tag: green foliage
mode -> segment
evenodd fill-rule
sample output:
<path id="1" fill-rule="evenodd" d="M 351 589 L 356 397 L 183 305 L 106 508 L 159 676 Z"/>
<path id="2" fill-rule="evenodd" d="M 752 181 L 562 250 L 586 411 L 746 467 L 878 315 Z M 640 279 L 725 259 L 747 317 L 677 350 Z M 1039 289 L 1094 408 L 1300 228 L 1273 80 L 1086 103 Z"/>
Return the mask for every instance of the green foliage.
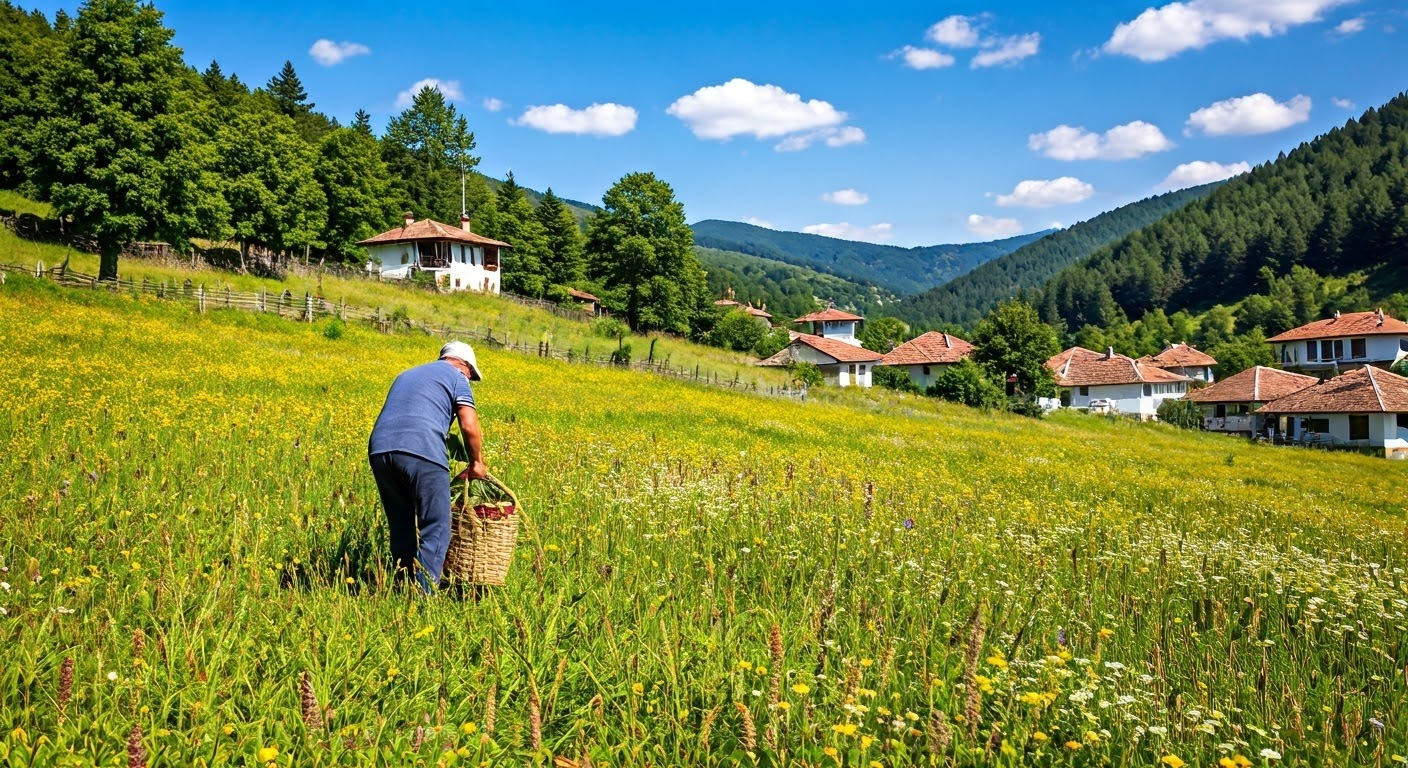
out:
<path id="1" fill-rule="evenodd" d="M 959 363 L 947 366 L 926 391 L 927 395 L 976 408 L 995 409 L 1004 407 L 1006 398 L 1002 386 L 993 382 L 983 367 L 970 359 L 964 358 Z"/>
<path id="2" fill-rule="evenodd" d="M 541 198 L 535 211 L 535 215 L 546 236 L 546 248 L 542 259 L 547 281 L 551 284 L 576 287 L 585 279 L 584 237 L 575 217 L 567 205 L 548 188 Z"/>
<path id="3" fill-rule="evenodd" d="M 310 112 L 315 105 L 308 101 L 308 95 L 291 62 L 286 59 L 280 72 L 270 79 L 264 90 L 269 93 L 280 112 L 291 118 L 304 113 Z"/>
<path id="4" fill-rule="evenodd" d="M 1275 351 L 1272 345 L 1266 343 L 1266 337 L 1258 326 L 1246 334 L 1208 348 L 1207 353 L 1218 361 L 1214 369 L 1216 379 L 1223 379 L 1258 365 L 1269 367 L 1275 366 L 1277 361 Z"/>
<path id="5" fill-rule="evenodd" d="M 1203 414 L 1201 407 L 1197 403 L 1181 398 L 1176 399 L 1164 399 L 1157 408 L 1157 417 L 1164 422 L 1183 429 L 1198 430 L 1202 428 Z"/>
<path id="6" fill-rule="evenodd" d="M 260 244 L 277 251 L 302 250 L 306 247 L 319 246 L 328 221 L 328 203 L 317 176 L 318 152 L 301 138 L 292 119 L 274 112 L 243 111 L 222 127 L 216 137 L 221 170 L 224 175 L 223 194 L 230 207 L 235 239 L 243 245 Z"/>
<path id="7" fill-rule="evenodd" d="M 726 313 L 714 326 L 708 336 L 708 341 L 713 345 L 740 352 L 754 352 L 763 344 L 768 331 L 755 317 L 740 309 L 735 309 Z"/>
<path id="8" fill-rule="evenodd" d="M 637 330 L 663 330 L 682 334 L 690 332 L 708 305 L 704 274 L 691 250 L 693 236 L 685 222 L 683 205 L 675 200 L 672 188 L 652 173 L 628 173 L 603 195 L 603 211 L 593 218 L 587 231 L 587 251 L 590 256 L 590 274 L 613 288 L 603 299 L 610 301 L 613 310 L 623 313 L 631 327 Z"/>
<path id="9" fill-rule="evenodd" d="M 457 221 L 461 210 L 460 173 L 470 173 L 480 160 L 471 154 L 476 145 L 474 135 L 468 128 L 467 121 L 439 90 L 427 85 L 414 95 L 411 105 L 390 120 L 382 145 L 384 156 L 393 178 L 398 181 L 417 216 L 447 222 Z M 480 198 L 467 201 L 465 210 L 477 218 L 477 210 L 489 193 L 486 186 L 479 190 Z"/>
<path id="10" fill-rule="evenodd" d="M 824 383 L 824 377 L 819 367 L 815 363 L 799 360 L 792 360 L 787 367 L 788 374 L 795 385 L 809 387 L 816 387 Z"/>
<path id="11" fill-rule="evenodd" d="M 1262 267 L 1258 275 L 1267 288 L 1266 294 L 1253 294 L 1242 300 L 1237 313 L 1237 328 L 1244 332 L 1259 327 L 1268 335 L 1275 335 L 1285 331 L 1326 317 L 1336 311 L 1352 311 L 1366 309 L 1370 303 L 1368 291 L 1364 288 L 1365 274 L 1354 273 L 1341 277 L 1323 276 L 1308 267 L 1296 265 L 1284 277 L 1278 277 L 1270 267 Z"/>
<path id="12" fill-rule="evenodd" d="M 906 367 L 886 366 L 874 366 L 872 370 L 872 384 L 887 389 L 921 395 L 922 391 L 909 375 Z"/>
<path id="13" fill-rule="evenodd" d="M 548 234 L 510 172 L 497 191 L 494 223 L 488 234 L 514 246 L 503 256 L 503 286 L 505 290 L 533 297 L 543 297 L 552 281 L 546 262 L 552 258 Z"/>
<path id="14" fill-rule="evenodd" d="M 355 244 L 394 225 L 402 207 L 392 193 L 393 183 L 374 137 L 356 128 L 339 128 L 326 135 L 320 145 L 314 174 L 327 197 L 328 209 L 327 224 L 324 237 L 328 251 L 337 260 L 352 262 L 365 258 L 365 250 Z"/>
<path id="15" fill-rule="evenodd" d="M 610 362 L 617 365 L 628 366 L 632 360 L 632 345 L 628 343 L 620 343 L 618 348 L 610 353 Z"/>
<path id="16" fill-rule="evenodd" d="M 977 325 L 972 342 L 975 348 L 973 360 L 982 366 L 990 380 L 1005 383 L 1010 375 L 1016 377 L 1016 391 L 1028 399 L 1053 396 L 1055 392 L 1053 374 L 1043 363 L 1061 350 L 1055 331 L 1043 323 L 1031 305 L 1020 301 L 1010 301 L 998 305 Z"/>
<path id="17" fill-rule="evenodd" d="M 991 242 L 906 248 L 845 240 L 810 234 L 780 231 L 737 222 L 706 220 L 694 224 L 695 242 L 702 247 L 743 253 L 805 267 L 860 283 L 875 283 L 889 291 L 900 294 L 916 293 L 947 282 L 981 264 L 1006 254 L 1043 236 L 1045 231 Z"/>
<path id="18" fill-rule="evenodd" d="M 871 284 L 850 280 L 809 268 L 757 256 L 696 246 L 693 252 L 707 272 L 707 285 L 710 296 L 722 296 L 732 288 L 736 300 L 762 307 L 774 315 L 774 322 L 783 323 L 812 312 L 823 306 L 818 297 L 834 302 L 837 307 L 866 317 L 880 306 L 893 303 L 897 298 L 887 290 Z"/>
<path id="19" fill-rule="evenodd" d="M 37 10 L 27 12 L 5 0 L 0 3 L 0 188 L 16 188 L 27 181 L 26 167 L 29 162 L 30 134 L 49 106 L 49 93 L 45 85 L 45 74 L 56 68 L 64 47 L 62 36 L 53 30 L 44 14 Z"/>
<path id="20" fill-rule="evenodd" d="M 613 317 L 599 317 L 591 322 L 591 335 L 618 340 L 630 335 L 630 329 L 623 323 Z"/>
<path id="21" fill-rule="evenodd" d="M 894 317 L 882 316 L 871 319 L 867 319 L 859 335 L 859 339 L 863 348 L 883 354 L 888 352 L 905 341 L 909 330 L 908 326 L 902 321 Z"/>
<path id="22" fill-rule="evenodd" d="M 769 329 L 765 334 L 762 339 L 754 349 L 755 354 L 760 358 L 769 358 L 788 346 L 791 340 L 789 330 L 783 327 Z"/>
<path id="23" fill-rule="evenodd" d="M 323 324 L 322 333 L 325 338 L 329 340 L 337 340 L 342 338 L 346 332 L 346 325 L 340 318 L 334 317 L 329 319 Z"/>

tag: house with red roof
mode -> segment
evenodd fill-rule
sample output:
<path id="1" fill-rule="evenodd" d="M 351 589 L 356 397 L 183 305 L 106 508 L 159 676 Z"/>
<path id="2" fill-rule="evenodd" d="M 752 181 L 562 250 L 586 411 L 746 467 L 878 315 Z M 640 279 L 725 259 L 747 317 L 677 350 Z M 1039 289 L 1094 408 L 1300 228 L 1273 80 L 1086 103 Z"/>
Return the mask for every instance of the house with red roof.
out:
<path id="1" fill-rule="evenodd" d="M 1168 346 L 1157 355 L 1139 358 L 1139 362 L 1147 364 L 1203 382 L 1210 383 L 1214 381 L 1214 367 L 1218 362 L 1210 356 L 1185 343 L 1175 343 Z"/>
<path id="2" fill-rule="evenodd" d="M 880 363 L 882 356 L 856 345 L 835 339 L 808 334 L 795 334 L 788 346 L 774 355 L 759 362 L 759 366 L 784 367 L 795 361 L 811 362 L 820 369 L 826 383 L 840 387 L 851 386 L 870 387 L 872 383 L 872 373 L 874 366 Z"/>
<path id="3" fill-rule="evenodd" d="M 1183 397 L 1187 392 L 1190 378 L 1114 352 L 1112 347 L 1101 353 L 1079 347 L 1073 347 L 1047 360 L 1045 365 L 1053 371 L 1062 406 L 1095 411 L 1117 413 L 1145 420 L 1157 418 L 1157 407 L 1163 400 Z"/>
<path id="4" fill-rule="evenodd" d="M 1275 350 L 1282 367 L 1295 367 L 1308 371 L 1340 371 L 1371 365 L 1387 369 L 1408 352 L 1408 324 L 1385 314 L 1381 309 L 1373 312 L 1336 313 L 1332 318 L 1313 322 L 1284 332 L 1267 339 Z"/>
<path id="5" fill-rule="evenodd" d="M 837 309 L 832 305 L 824 310 L 808 314 L 794 320 L 794 324 L 810 324 L 813 335 L 839 341 L 856 346 L 860 346 L 858 331 L 859 325 L 865 318 Z"/>
<path id="6" fill-rule="evenodd" d="M 1280 432 L 1276 421 L 1254 412 L 1263 405 L 1317 384 L 1320 379 L 1297 373 L 1260 366 L 1255 366 L 1203 388 L 1190 391 L 1185 398 L 1202 406 L 1204 417 L 1203 426 L 1205 430 L 1244 435 L 1248 437 Z"/>
<path id="7" fill-rule="evenodd" d="M 403 225 L 359 242 L 367 250 L 370 269 L 389 279 L 407 279 L 417 271 L 432 274 L 437 285 L 449 290 L 471 290 L 498 294 L 501 286 L 500 259 L 502 250 L 511 248 L 510 244 L 471 233 L 469 216 L 462 216 L 459 229 L 429 219 L 417 221 L 407 212 Z"/>
<path id="8" fill-rule="evenodd" d="M 1408 379 L 1376 367 L 1367 365 L 1304 388 L 1268 403 L 1255 411 L 1257 415 L 1278 421 L 1281 434 L 1298 442 L 1332 446 L 1380 448 L 1388 458 L 1408 459 Z"/>
<path id="9" fill-rule="evenodd" d="M 967 341 L 949 334 L 933 331 L 923 334 L 896 347 L 882 357 L 880 365 L 906 368 L 912 381 L 924 391 L 942 374 L 943 370 L 972 355 L 974 346 Z"/>
<path id="10" fill-rule="evenodd" d="M 772 329 L 772 315 L 766 311 L 766 302 L 759 307 L 755 307 L 751 301 L 744 303 L 737 302 L 734 298 L 735 294 L 733 289 L 730 287 L 726 289 L 724 298 L 714 301 L 713 305 L 724 313 L 740 310 L 746 313 L 756 320 L 765 328 Z"/>

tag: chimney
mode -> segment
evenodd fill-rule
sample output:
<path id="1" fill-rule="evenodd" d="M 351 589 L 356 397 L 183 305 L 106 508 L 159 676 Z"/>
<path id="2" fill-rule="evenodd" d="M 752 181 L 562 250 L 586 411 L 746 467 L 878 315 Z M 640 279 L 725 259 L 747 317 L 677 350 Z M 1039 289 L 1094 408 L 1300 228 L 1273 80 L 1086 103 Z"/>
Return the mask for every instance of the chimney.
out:
<path id="1" fill-rule="evenodd" d="M 1112 346 L 1108 346 L 1105 355 L 1105 359 L 1113 359 L 1115 354 L 1114 350 Z"/>
<path id="2" fill-rule="evenodd" d="M 952 348 L 951 340 L 948 334 L 944 332 L 943 337 L 944 343 L 946 348 Z"/>
<path id="3" fill-rule="evenodd" d="M 1338 310 L 1336 310 L 1333 315 L 1334 320 L 1335 319 L 1339 319 L 1341 316 L 1341 312 Z"/>
<path id="4" fill-rule="evenodd" d="M 1376 311 L 1377 321 L 1376 326 L 1382 326 L 1384 322 L 1385 318 L 1382 308 L 1378 308 Z"/>
<path id="5" fill-rule="evenodd" d="M 462 230 L 467 233 L 472 233 L 470 217 L 466 214 L 462 214 L 460 218 L 460 222 Z"/>
<path id="6" fill-rule="evenodd" d="M 408 227 L 413 224 L 415 220 L 412 212 L 407 211 L 404 215 L 404 226 Z"/>

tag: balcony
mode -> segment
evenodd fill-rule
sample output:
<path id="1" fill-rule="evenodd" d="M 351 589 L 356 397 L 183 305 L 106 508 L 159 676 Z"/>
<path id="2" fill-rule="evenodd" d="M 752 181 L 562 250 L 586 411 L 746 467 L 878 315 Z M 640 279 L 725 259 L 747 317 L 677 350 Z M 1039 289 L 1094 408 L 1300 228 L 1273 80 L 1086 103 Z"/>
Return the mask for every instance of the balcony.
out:
<path id="1" fill-rule="evenodd" d="M 1220 417 L 1204 417 L 1204 429 L 1208 431 L 1244 433 L 1250 434 L 1254 432 L 1256 428 L 1255 417 L 1251 415 L 1235 415 Z"/>

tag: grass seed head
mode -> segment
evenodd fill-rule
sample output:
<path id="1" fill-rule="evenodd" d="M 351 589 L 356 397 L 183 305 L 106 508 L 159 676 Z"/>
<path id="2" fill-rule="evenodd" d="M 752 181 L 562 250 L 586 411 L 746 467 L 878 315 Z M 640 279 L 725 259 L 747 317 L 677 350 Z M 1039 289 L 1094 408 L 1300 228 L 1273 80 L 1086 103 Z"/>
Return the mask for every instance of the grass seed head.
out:
<path id="1" fill-rule="evenodd" d="M 755 725 L 751 711 L 743 702 L 734 702 L 735 709 L 737 710 L 741 718 L 743 731 L 740 738 L 741 743 L 746 751 L 751 752 L 756 749 L 757 741 L 757 734 Z"/>
<path id="2" fill-rule="evenodd" d="M 312 685 L 310 676 L 306 670 L 301 672 L 299 686 L 302 717 L 305 724 L 309 729 L 321 729 L 324 724 L 321 710 Z"/>
<path id="3" fill-rule="evenodd" d="M 130 731 L 127 743 L 128 768 L 146 768 L 148 756 L 142 742 L 143 738 L 143 733 L 140 725 L 134 725 Z"/>

